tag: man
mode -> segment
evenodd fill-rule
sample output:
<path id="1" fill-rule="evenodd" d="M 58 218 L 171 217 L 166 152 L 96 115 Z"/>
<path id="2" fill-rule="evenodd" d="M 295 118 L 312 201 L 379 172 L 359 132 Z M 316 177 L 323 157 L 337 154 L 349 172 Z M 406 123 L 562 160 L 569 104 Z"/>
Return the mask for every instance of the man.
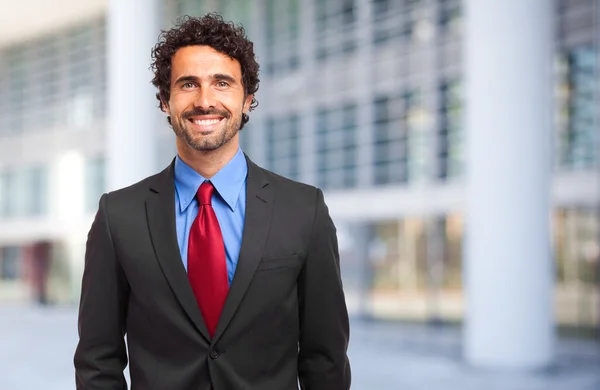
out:
<path id="1" fill-rule="evenodd" d="M 238 133 L 249 119 L 248 112 L 257 105 L 254 95 L 258 88 L 258 68 L 251 42 L 246 39 L 243 29 L 213 14 L 198 18 L 187 18 L 171 30 L 163 32 L 153 51 L 154 84 L 158 89 L 158 99 L 176 135 L 177 157 L 164 171 L 127 188 L 103 195 L 88 237 L 79 314 L 79 341 L 75 355 L 77 389 L 127 389 L 123 371 L 129 359 L 132 388 L 142 390 L 158 389 L 179 390 L 283 390 L 300 388 L 310 390 L 345 390 L 350 388 L 350 370 L 347 354 L 349 324 L 340 275 L 336 231 L 319 189 L 285 179 L 255 165 L 240 151 Z"/>

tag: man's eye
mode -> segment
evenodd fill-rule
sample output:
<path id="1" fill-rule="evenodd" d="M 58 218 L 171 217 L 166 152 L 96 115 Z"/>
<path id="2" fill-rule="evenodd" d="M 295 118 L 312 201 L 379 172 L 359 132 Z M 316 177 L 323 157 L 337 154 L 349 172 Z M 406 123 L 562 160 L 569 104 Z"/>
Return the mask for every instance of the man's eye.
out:
<path id="1" fill-rule="evenodd" d="M 185 83 L 181 86 L 185 89 L 192 88 L 194 87 L 194 84 L 190 82 L 186 82 L 188 83 Z"/>
<path id="2" fill-rule="evenodd" d="M 224 88 L 229 86 L 229 84 L 227 82 L 223 81 L 219 81 L 218 83 L 217 81 L 217 86 L 221 88 Z"/>

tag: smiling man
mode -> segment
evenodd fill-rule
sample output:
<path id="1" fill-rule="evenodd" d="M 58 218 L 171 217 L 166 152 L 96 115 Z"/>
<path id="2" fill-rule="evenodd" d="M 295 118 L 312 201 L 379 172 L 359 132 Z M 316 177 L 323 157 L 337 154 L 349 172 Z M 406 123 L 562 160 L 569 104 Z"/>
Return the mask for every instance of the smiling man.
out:
<path id="1" fill-rule="evenodd" d="M 95 219 L 88 236 L 79 315 L 79 341 L 75 355 L 77 389 L 127 389 L 123 371 L 129 361 L 132 388 L 182 390 L 295 390 L 346 390 L 350 388 L 350 368 L 347 356 L 349 323 L 340 274 L 336 230 L 319 189 L 283 178 L 257 166 L 239 148 L 239 132 L 249 120 L 248 112 L 257 106 L 258 70 L 252 43 L 245 36 L 244 30 L 212 13 L 201 18 L 185 18 L 174 28 L 163 33 L 153 51 L 154 84 L 158 89 L 157 98 L 176 136 L 177 156 L 165 170 L 129 187 L 102 195 Z"/>

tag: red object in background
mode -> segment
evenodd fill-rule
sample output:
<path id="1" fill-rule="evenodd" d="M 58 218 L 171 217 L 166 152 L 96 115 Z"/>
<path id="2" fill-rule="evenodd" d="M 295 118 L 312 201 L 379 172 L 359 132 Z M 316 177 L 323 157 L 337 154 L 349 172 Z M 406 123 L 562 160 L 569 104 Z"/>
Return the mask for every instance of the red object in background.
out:
<path id="1" fill-rule="evenodd" d="M 39 242 L 23 247 L 22 255 L 25 267 L 25 278 L 30 284 L 32 288 L 36 302 L 43 305 L 48 304 L 47 288 L 51 259 L 51 243 L 47 242 Z"/>

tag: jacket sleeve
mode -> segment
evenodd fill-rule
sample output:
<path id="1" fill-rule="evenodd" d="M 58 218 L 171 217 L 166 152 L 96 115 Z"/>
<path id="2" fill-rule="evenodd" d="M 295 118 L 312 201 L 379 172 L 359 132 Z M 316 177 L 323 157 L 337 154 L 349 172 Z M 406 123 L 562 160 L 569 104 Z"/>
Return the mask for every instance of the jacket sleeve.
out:
<path id="1" fill-rule="evenodd" d="M 124 339 L 129 286 L 124 273 L 117 258 L 111 235 L 107 209 L 108 195 L 104 194 L 100 199 L 99 208 L 87 238 L 84 269 L 82 283 L 78 322 L 79 340 L 75 353 L 74 360 L 76 379 L 76 389 L 81 390 L 126 390 L 127 386 L 123 371 L 127 364 L 127 357 Z"/>
<path id="2" fill-rule="evenodd" d="M 347 351 L 349 339 L 349 321 L 341 279 L 336 230 L 324 201 L 320 188 L 317 192 L 316 207 L 310 243 L 305 264 L 298 281 L 300 328 L 298 372 L 301 390 L 350 390 L 351 374 Z"/>

